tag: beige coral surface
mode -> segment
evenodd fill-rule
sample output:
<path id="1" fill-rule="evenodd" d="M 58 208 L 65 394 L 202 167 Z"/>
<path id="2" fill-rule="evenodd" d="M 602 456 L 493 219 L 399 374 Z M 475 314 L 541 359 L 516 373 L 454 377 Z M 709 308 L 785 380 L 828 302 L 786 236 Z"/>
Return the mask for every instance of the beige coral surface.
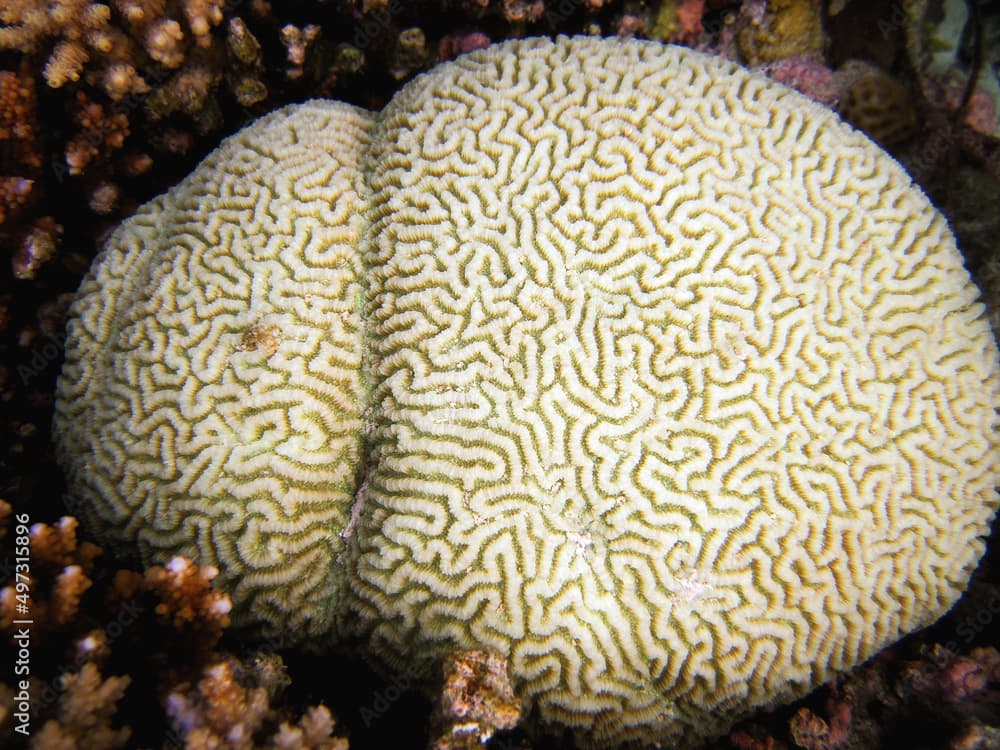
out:
<path id="1" fill-rule="evenodd" d="M 61 376 L 59 413 L 60 449 L 84 517 L 107 530 L 110 540 L 136 542 L 146 559 L 167 560 L 167 550 L 215 564 L 245 614 L 251 600 L 256 620 L 278 623 L 303 637 L 329 632 L 337 583 L 330 561 L 341 545 L 335 531 L 345 528 L 361 454 L 361 267 L 358 250 L 363 228 L 358 160 L 367 138 L 368 114 L 332 101 L 278 112 L 223 145 L 169 195 L 148 204 L 120 228 L 80 290 L 70 333 L 75 342 Z"/>
<path id="2" fill-rule="evenodd" d="M 430 661 L 455 648 L 493 648 L 509 660 L 515 689 L 541 720 L 574 728 L 582 744 L 696 742 L 752 708 L 796 695 L 946 612 L 966 585 L 996 507 L 998 369 L 995 343 L 946 223 L 893 159 L 821 106 L 722 60 L 655 43 L 564 39 L 510 42 L 465 56 L 411 82 L 377 116 L 334 103 L 312 102 L 277 112 L 225 142 L 190 178 L 120 227 L 83 286 L 74 309 L 54 429 L 80 514 L 112 540 L 137 546 L 148 561 L 180 553 L 218 567 L 241 619 L 303 638 L 362 636 L 369 651 L 392 664 Z"/>

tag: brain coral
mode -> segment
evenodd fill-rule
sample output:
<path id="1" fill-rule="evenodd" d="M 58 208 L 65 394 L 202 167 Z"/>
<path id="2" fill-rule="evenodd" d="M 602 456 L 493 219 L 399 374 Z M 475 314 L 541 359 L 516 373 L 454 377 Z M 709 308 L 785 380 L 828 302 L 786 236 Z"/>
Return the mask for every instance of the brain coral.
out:
<path id="1" fill-rule="evenodd" d="M 723 60 L 656 43 L 577 39 L 515 41 L 470 54 L 409 83 L 380 114 L 319 100 L 275 112 L 230 138 L 185 181 L 120 226 L 84 282 L 73 310 L 54 430 L 77 510 L 106 540 L 137 549 L 148 562 L 183 553 L 218 567 L 243 623 L 317 642 L 349 639 L 390 665 L 424 666 L 456 647 L 490 647 L 507 656 L 517 693 L 540 721 L 570 727 L 586 746 L 624 741 L 690 743 L 719 731 L 750 708 L 796 696 L 948 610 L 964 588 L 997 507 L 999 365 L 994 341 L 947 224 L 894 161 L 828 110 Z"/>

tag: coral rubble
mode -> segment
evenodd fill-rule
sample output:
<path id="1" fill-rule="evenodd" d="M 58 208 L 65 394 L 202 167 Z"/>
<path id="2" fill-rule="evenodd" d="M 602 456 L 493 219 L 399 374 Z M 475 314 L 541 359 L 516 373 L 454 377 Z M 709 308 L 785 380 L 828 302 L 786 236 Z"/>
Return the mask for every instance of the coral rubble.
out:
<path id="1" fill-rule="evenodd" d="M 444 682 L 434 719 L 439 728 L 432 746 L 434 750 L 472 750 L 485 744 L 496 731 L 515 728 L 521 717 L 521 708 L 510 682 L 507 660 L 497 652 L 478 650 L 464 650 L 450 653 L 443 664 Z"/>

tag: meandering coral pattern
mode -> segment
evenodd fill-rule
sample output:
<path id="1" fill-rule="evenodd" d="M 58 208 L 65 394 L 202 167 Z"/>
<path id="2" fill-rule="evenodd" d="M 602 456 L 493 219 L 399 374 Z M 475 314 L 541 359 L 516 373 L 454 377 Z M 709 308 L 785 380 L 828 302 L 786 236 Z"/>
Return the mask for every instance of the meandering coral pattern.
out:
<path id="1" fill-rule="evenodd" d="M 379 115 L 320 101 L 285 110 L 235 136 L 184 183 L 120 229 L 77 301 L 57 419 L 61 454 L 90 523 L 157 560 L 179 552 L 217 566 L 243 620 L 304 637 L 364 637 L 369 651 L 391 664 L 437 660 L 456 648 L 489 648 L 508 658 L 515 691 L 542 721 L 571 727 L 585 746 L 623 742 L 691 743 L 721 731 L 750 708 L 796 696 L 946 611 L 965 587 L 996 507 L 998 354 L 976 293 L 943 219 L 891 158 L 824 108 L 728 62 L 658 44 L 578 39 L 516 41 L 467 55 L 410 83 Z"/>
<path id="2" fill-rule="evenodd" d="M 267 138 L 237 137 L 215 152 L 190 179 L 147 206 L 120 229 L 78 294 L 77 317 L 69 331 L 75 342 L 63 371 L 59 413 L 60 451 L 80 458 L 65 460 L 79 501 L 77 511 L 117 542 L 137 543 L 145 559 L 165 560 L 169 549 L 218 567 L 238 606 L 254 612 L 255 621 L 279 624 L 305 637 L 329 632 L 340 580 L 330 561 L 343 545 L 337 532 L 346 525 L 362 450 L 362 274 L 358 252 L 363 230 L 357 159 L 367 140 L 368 114 L 346 105 L 327 103 L 270 116 L 260 123 Z"/>

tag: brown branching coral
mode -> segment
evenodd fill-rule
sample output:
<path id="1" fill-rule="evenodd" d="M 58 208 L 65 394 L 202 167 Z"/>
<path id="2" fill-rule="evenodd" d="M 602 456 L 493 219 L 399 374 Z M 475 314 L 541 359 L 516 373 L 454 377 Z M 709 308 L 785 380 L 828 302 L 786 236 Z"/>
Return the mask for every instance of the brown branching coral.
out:
<path id="1" fill-rule="evenodd" d="M 24 70 L 20 72 L 0 70 L 0 155 L 0 227 L 23 212 L 28 203 L 37 198 L 37 182 L 34 178 L 42 164 L 42 157 L 38 146 L 37 99 L 33 78 Z"/>
<path id="2" fill-rule="evenodd" d="M 188 750 L 347 750 L 347 740 L 332 736 L 335 721 L 325 706 L 311 707 L 294 722 L 289 712 L 277 709 L 274 702 L 289 682 L 280 656 L 260 653 L 246 662 L 209 652 L 228 622 L 229 597 L 210 588 L 215 570 L 178 557 L 161 567 L 152 567 L 143 574 L 122 570 L 116 574 L 106 595 L 109 612 L 119 612 L 110 626 L 89 629 L 74 640 L 71 650 L 74 667 L 53 679 L 32 682 L 32 695 L 52 695 L 53 708 L 38 718 L 39 726 L 30 743 L 31 750 L 115 750 L 130 740 L 131 728 L 115 726 L 116 706 L 133 680 L 130 676 L 101 677 L 105 665 L 123 662 L 114 652 L 140 642 L 139 631 L 149 632 L 151 627 L 143 597 L 154 595 L 156 620 L 181 635 L 187 657 L 183 665 L 160 672 L 156 681 L 165 698 L 166 721 L 172 722 Z M 30 532 L 34 563 L 48 569 L 66 564 L 56 578 L 69 578 L 86 563 L 88 569 L 99 549 L 76 539 L 76 519 L 68 517 L 53 525 L 35 524 Z M 49 601 L 48 612 L 76 611 L 78 599 L 60 608 Z M 0 500 L 0 530 L 10 507 Z M 121 624 L 137 629 L 131 638 L 122 638 Z M 43 616 L 38 603 L 32 602 L 32 612 L 37 624 Z M 193 669 L 197 680 L 183 679 L 178 676 Z M 189 644 L 196 643 L 196 656 L 190 657 Z M 121 604 L 131 602 L 126 619 Z M 62 589 L 55 583 L 50 600 Z M 70 623 L 58 623 L 66 633 Z M 56 625 L 49 621 L 48 630 L 51 634 Z"/>
<path id="3" fill-rule="evenodd" d="M 347 750 L 347 740 L 332 736 L 335 720 L 325 706 L 311 707 L 294 722 L 289 712 L 276 708 L 276 700 L 289 682 L 281 657 L 263 652 L 246 661 L 210 652 L 229 621 L 230 599 L 210 587 L 217 571 L 179 557 L 141 573 L 118 570 L 105 594 L 105 614 L 115 614 L 110 625 L 84 631 L 67 651 L 73 655 L 73 670 L 33 685 L 32 694 L 42 696 L 55 684 L 54 717 L 39 716 L 39 729 L 31 741 L 31 750 L 116 750 L 130 738 L 130 728 L 112 726 L 117 704 L 130 684 L 130 676 L 102 678 L 102 665 L 123 662 L 113 658 L 115 650 L 140 642 L 139 633 L 155 627 L 143 613 L 153 609 L 158 622 L 180 635 L 184 662 L 159 673 L 157 682 L 165 697 L 166 718 L 174 725 L 189 750 Z M 45 602 L 31 602 L 31 614 L 51 637 L 74 629 L 64 613 L 77 615 L 80 596 L 72 585 L 85 568 L 89 571 L 100 548 L 76 538 L 77 519 L 67 516 L 55 525 L 36 524 L 31 527 L 32 562 L 43 570 L 51 570 L 56 583 L 32 579 L 32 589 L 52 589 Z M 0 539 L 6 531 L 5 519 L 12 513 L 9 505 L 0 500 Z M 203 664 L 195 680 L 180 677 Z M 134 629 L 132 638 L 124 639 L 120 627 Z M 150 609 L 143 598 L 152 595 L 157 603 Z M 6 590 L 0 598 L 5 603 L 8 598 Z M 85 621 L 82 616 L 75 621 L 77 626 Z"/>
<path id="4" fill-rule="evenodd" d="M 94 213 L 101 215 L 108 215 L 115 209 L 118 204 L 121 194 L 119 187 L 113 183 L 105 181 L 101 181 L 91 189 L 89 197 L 89 206 Z"/>
<path id="5" fill-rule="evenodd" d="M 54 88 L 59 88 L 69 82 L 79 80 L 82 70 L 91 57 L 85 47 L 77 42 L 60 42 L 54 49 L 43 70 L 43 75 L 49 85 Z"/>
<path id="6" fill-rule="evenodd" d="M 46 722 L 32 739 L 30 744 L 31 750 L 112 750 L 124 746 L 131 734 L 131 729 L 126 726 L 115 728 L 111 726 L 117 705 L 131 681 L 128 676 L 112 676 L 104 679 L 96 664 L 88 662 L 78 672 L 64 674 L 61 679 L 63 690 L 58 702 L 57 717 Z"/>
<path id="7" fill-rule="evenodd" d="M 0 9 L 0 50 L 10 49 L 45 60 L 42 76 L 53 89 L 78 80 L 89 87 L 77 90 L 70 111 L 79 129 L 65 145 L 65 161 L 70 175 L 91 174 L 97 182 L 109 183 L 113 167 L 105 158 L 122 146 L 132 129 L 129 119 L 135 104 L 129 97 L 143 97 L 155 90 L 159 117 L 178 111 L 190 115 L 199 112 L 212 97 L 216 82 L 222 77 L 218 65 L 201 59 L 212 54 L 213 29 L 223 21 L 225 7 L 222 0 L 114 0 L 108 4 L 82 0 L 15 0 Z M 0 186 L 0 220 L 25 203 L 34 183 L 24 181 L 33 175 L 14 172 L 20 181 L 9 181 Z M 14 263 L 19 278 L 32 278 L 39 263 L 22 257 Z M 117 205 L 106 193 L 90 201 L 96 213 L 107 214 Z M 214 128 L 219 120 L 214 114 L 199 117 L 198 126 L 203 132 Z M 111 107 L 94 95 L 97 88 L 119 106 Z M 0 83 L 0 104 L 6 91 L 17 91 L 11 84 Z M 164 85 L 171 69 L 181 72 Z M 214 51 L 215 59 L 221 59 L 221 42 Z M 41 257 L 44 253 L 24 252 L 20 254 Z M 6 107 L 7 112 L 16 113 L 18 108 Z M 36 249 L 45 249 L 36 241 Z"/>
<path id="8" fill-rule="evenodd" d="M 65 157 L 70 174 L 76 175 L 81 174 L 92 161 L 100 157 L 105 157 L 122 147 L 129 134 L 129 122 L 125 113 L 109 111 L 105 106 L 91 100 L 84 91 L 78 91 L 73 115 L 73 119 L 79 127 L 79 132 L 67 143 Z"/>
<path id="9" fill-rule="evenodd" d="M 0 224 L 5 223 L 9 217 L 17 214 L 29 200 L 34 186 L 34 181 L 20 177 L 8 177 L 0 176 Z"/>
<path id="10" fill-rule="evenodd" d="M 229 625 L 229 614 L 232 606 L 228 595 L 211 589 L 211 582 L 218 574 L 218 570 L 210 566 L 199 567 L 184 557 L 174 557 L 164 566 L 155 566 L 148 569 L 144 577 L 144 588 L 155 593 L 162 602 L 156 606 L 156 614 L 165 621 L 170 622 L 177 631 L 198 631 L 210 645 L 215 645 L 223 629 Z"/>
<path id="11" fill-rule="evenodd" d="M 49 38 L 59 39 L 50 56 L 43 72 L 50 86 L 59 87 L 70 81 L 78 80 L 84 65 L 90 58 L 92 52 L 105 51 L 111 43 L 108 38 L 109 32 L 110 8 L 106 5 L 85 0 L 56 0 L 52 2 L 37 0 L 11 0 L 4 3 L 0 12 L 0 49 L 14 49 L 27 53 L 39 50 Z"/>
<path id="12" fill-rule="evenodd" d="M 14 250 L 10 266 L 17 279 L 32 279 L 42 265 L 54 257 L 62 227 L 50 216 L 32 217 L 32 209 L 36 209 L 43 197 L 41 174 L 43 159 L 39 133 L 35 79 L 27 62 L 22 62 L 19 71 L 0 71 L 0 227 L 3 231 L 2 237 Z"/>
<path id="13" fill-rule="evenodd" d="M 109 610 L 125 613 L 137 606 L 144 612 L 148 606 L 155 614 L 158 627 L 165 626 L 180 637 L 176 644 L 182 663 L 175 669 L 172 665 L 166 672 L 168 682 L 190 675 L 190 671 L 213 657 L 213 650 L 228 624 L 231 602 L 227 594 L 212 590 L 211 583 L 218 573 L 211 566 L 200 567 L 185 558 L 175 557 L 164 566 L 154 566 L 141 573 L 128 570 L 117 571 L 105 596 Z M 147 604 L 149 594 L 153 594 L 153 602 Z"/>
<path id="14" fill-rule="evenodd" d="M 179 23 L 172 19 L 162 19 L 149 26 L 144 36 L 147 51 L 153 60 L 168 68 L 176 68 L 182 64 L 184 57 L 182 44 L 184 36 Z"/>
<path id="15" fill-rule="evenodd" d="M 26 71 L 0 71 L 0 142 L 5 143 L 10 152 L 9 156 L 12 166 L 27 167 L 36 169 L 42 166 L 42 157 L 38 146 L 37 97 L 33 79 Z"/>
<path id="16" fill-rule="evenodd" d="M 79 607 L 81 596 L 92 586 L 92 581 L 85 575 L 81 566 L 71 564 L 58 573 L 52 587 L 49 600 L 46 608 L 41 611 L 46 613 L 51 624 L 57 626 L 65 624 L 74 617 Z"/>
<path id="17" fill-rule="evenodd" d="M 348 744 L 345 739 L 331 736 L 335 725 L 332 715 L 324 705 L 312 707 L 294 724 L 281 720 L 270 705 L 273 694 L 257 675 L 230 655 L 206 667 L 196 685 L 180 684 L 167 695 L 166 709 L 174 728 L 185 740 L 185 750 L 252 750 L 256 748 L 279 750 L 347 750 Z"/>
<path id="18" fill-rule="evenodd" d="M 94 559 L 100 554 L 101 550 L 97 545 L 87 541 L 81 542 L 77 539 L 78 520 L 71 516 L 64 516 L 54 525 L 40 523 L 33 526 L 31 530 L 32 543 L 31 541 L 32 554 L 36 563 L 41 563 L 56 567 L 63 567 L 71 565 L 79 565 L 87 571 L 91 570 Z"/>
<path id="19" fill-rule="evenodd" d="M 92 661 L 99 666 L 105 662 L 111 652 L 107 631 L 101 629 L 93 629 L 74 642 L 74 662 L 81 665 Z"/>
<path id="20" fill-rule="evenodd" d="M 207 48 L 210 44 L 210 33 L 212 28 L 219 25 L 223 19 L 223 10 L 224 2 L 220 0 L 183 0 L 182 5 L 185 18 L 198 46 Z"/>
<path id="21" fill-rule="evenodd" d="M 171 691 L 166 700 L 167 711 L 176 729 L 186 737 L 188 748 L 206 747 L 226 742 L 227 738 L 238 739 L 234 746 L 251 747 L 252 738 L 263 722 L 269 707 L 267 692 L 263 687 L 243 687 L 236 677 L 237 667 L 231 658 L 207 667 L 196 686 L 183 684 Z"/>
<path id="22" fill-rule="evenodd" d="M 333 717 L 325 705 L 310 707 L 295 725 L 283 722 L 271 740 L 274 750 L 304 750 L 309 747 L 315 750 L 347 750 L 348 742 L 345 738 L 331 736 L 335 726 Z"/>
<path id="23" fill-rule="evenodd" d="M 112 101 L 119 101 L 130 95 L 146 94 L 149 90 L 149 86 L 131 63 L 122 61 L 111 63 L 100 72 L 93 77 L 93 82 L 102 89 Z"/>
<path id="24" fill-rule="evenodd" d="M 93 570 L 100 548 L 77 537 L 77 520 L 66 516 L 54 524 L 30 523 L 23 514 L 15 515 L 10 505 L 0 499 L 0 539 L 16 545 L 18 555 L 31 558 L 26 590 L 13 583 L 0 593 L 0 625 L 23 636 L 24 618 L 28 617 L 32 643 L 46 645 L 48 660 L 41 649 L 33 652 L 30 694 L 36 702 L 31 750 L 116 750 L 130 738 L 130 728 L 113 726 L 116 705 L 135 675 L 148 675 L 148 664 L 177 664 L 165 670 L 157 666 L 156 686 L 146 685 L 147 696 L 153 686 L 167 693 L 178 680 L 178 675 L 196 673 L 208 658 L 216 662 L 220 657 L 208 654 L 228 623 L 229 597 L 210 588 L 216 571 L 177 557 L 165 566 L 151 568 L 144 574 L 119 570 L 109 585 L 107 577 L 100 578 L 98 589 L 104 588 L 104 604 L 95 617 L 93 606 L 83 606 L 84 595 L 92 586 Z M 245 671 L 254 676 L 265 700 L 264 718 L 277 728 L 278 714 L 269 708 L 269 700 L 288 682 L 276 656 L 278 667 L 272 668 L 265 659 Z M 324 726 L 320 716 L 309 715 L 296 725 L 281 728 L 281 737 L 291 743 L 288 747 L 336 747 L 311 741 Z M 142 634 L 161 633 L 165 627 L 180 637 L 174 642 L 164 639 L 151 658 L 143 651 L 136 662 L 120 651 L 149 647 Z M 135 664 L 136 671 L 128 676 L 102 678 L 101 670 L 121 671 L 121 665 Z M 46 663 L 54 652 L 70 659 L 46 674 Z M 8 520 L 17 520 L 17 525 L 8 531 Z M 90 594 L 90 605 L 101 599 Z M 13 618 L 23 620 L 14 627 Z"/>
<path id="25" fill-rule="evenodd" d="M 88 575 L 92 569 L 94 560 L 100 552 L 100 548 L 89 542 L 78 542 L 76 532 L 78 523 L 75 518 L 66 516 L 53 526 L 42 523 L 33 524 L 30 529 L 31 562 L 28 589 L 32 593 L 29 610 L 37 627 L 46 630 L 52 630 L 66 624 L 76 616 L 82 594 L 93 585 Z M 0 591 L 0 629 L 10 629 L 17 616 L 18 599 L 16 586 L 13 582 Z"/>
<path id="26" fill-rule="evenodd" d="M 48 84 L 55 88 L 80 79 L 86 66 L 96 64 L 99 70 L 98 77 L 117 79 L 107 83 L 106 89 L 112 98 L 125 87 L 121 76 L 127 77 L 127 89 L 132 92 L 143 91 L 146 84 L 133 68 L 109 71 L 115 65 L 134 65 L 139 58 L 139 51 L 164 67 L 177 68 L 184 62 L 191 46 L 205 48 L 211 45 L 211 30 L 223 21 L 223 3 L 219 0 L 192 0 L 140 2 L 136 0 L 114 0 L 113 6 L 88 0 L 10 0 L 0 8 L 0 49 L 11 49 L 30 54 L 50 47 L 43 74 Z"/>

